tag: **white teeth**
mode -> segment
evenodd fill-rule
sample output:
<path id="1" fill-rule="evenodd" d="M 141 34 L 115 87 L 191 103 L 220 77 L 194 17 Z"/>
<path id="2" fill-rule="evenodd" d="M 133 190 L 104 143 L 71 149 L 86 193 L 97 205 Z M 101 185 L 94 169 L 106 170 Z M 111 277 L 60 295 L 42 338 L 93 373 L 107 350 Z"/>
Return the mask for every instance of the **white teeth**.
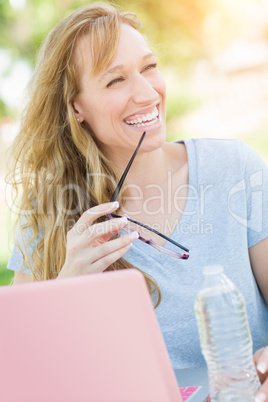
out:
<path id="1" fill-rule="evenodd" d="M 157 108 L 155 109 L 154 110 L 152 114 L 152 118 L 156 118 L 158 115 L 158 109 Z"/>
<path id="2" fill-rule="evenodd" d="M 131 126 L 136 127 L 140 127 L 153 125 L 153 124 L 157 123 L 157 119 L 158 120 L 156 117 L 155 119 L 149 122 L 135 124 L 131 124 Z"/>
<path id="3" fill-rule="evenodd" d="M 157 120 L 157 117 L 159 114 L 157 107 L 156 106 L 151 114 L 144 115 L 141 117 L 139 117 L 134 120 L 127 120 L 126 122 L 127 124 L 139 127 L 141 126 L 155 124 Z"/>

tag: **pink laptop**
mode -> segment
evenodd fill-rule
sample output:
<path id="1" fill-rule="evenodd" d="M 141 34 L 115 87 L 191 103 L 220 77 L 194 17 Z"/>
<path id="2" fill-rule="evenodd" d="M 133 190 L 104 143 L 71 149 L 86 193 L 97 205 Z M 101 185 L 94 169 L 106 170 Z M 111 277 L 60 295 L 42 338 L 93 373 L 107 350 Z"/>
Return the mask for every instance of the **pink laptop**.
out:
<path id="1" fill-rule="evenodd" d="M 143 276 L 137 270 L 124 270 L 71 278 L 19 285 L 0 287 L 0 402 L 7 402 L 180 402 L 189 398 L 182 397 L 154 311 Z M 202 401 L 200 392 L 200 398 L 194 400 Z"/>

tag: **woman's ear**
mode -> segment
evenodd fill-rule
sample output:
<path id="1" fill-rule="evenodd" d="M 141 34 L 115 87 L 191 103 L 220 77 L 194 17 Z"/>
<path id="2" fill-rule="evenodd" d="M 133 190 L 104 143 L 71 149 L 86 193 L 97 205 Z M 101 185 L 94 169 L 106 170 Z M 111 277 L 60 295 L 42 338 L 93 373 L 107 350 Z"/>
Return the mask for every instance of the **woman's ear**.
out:
<path id="1" fill-rule="evenodd" d="M 84 119 L 81 108 L 80 107 L 78 102 L 74 100 L 72 103 L 73 108 L 75 113 L 76 118 L 79 123 L 81 123 L 85 120 Z"/>

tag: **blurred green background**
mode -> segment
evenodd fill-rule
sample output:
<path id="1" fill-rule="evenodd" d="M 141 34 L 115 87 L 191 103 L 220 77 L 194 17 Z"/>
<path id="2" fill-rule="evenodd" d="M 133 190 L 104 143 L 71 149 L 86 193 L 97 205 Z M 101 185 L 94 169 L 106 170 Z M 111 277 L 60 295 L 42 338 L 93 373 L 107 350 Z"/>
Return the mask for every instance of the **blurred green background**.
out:
<path id="1" fill-rule="evenodd" d="M 268 37 L 268 0 L 129 0 L 127 1 L 113 1 L 125 10 L 136 12 L 143 23 L 142 31 L 148 38 L 159 58 L 160 66 L 167 83 L 168 108 L 167 113 L 167 126 L 168 140 L 172 141 L 179 138 L 204 137 L 240 138 L 257 150 L 264 159 L 268 162 Z M 94 1 L 64 0 L 0 0 L 0 191 L 0 285 L 8 285 L 14 274 L 6 269 L 7 262 L 13 246 L 12 221 L 15 215 L 11 208 L 12 192 L 5 184 L 6 165 L 5 154 L 18 130 L 20 114 L 23 108 L 23 98 L 24 90 L 31 75 L 37 51 L 43 39 L 51 28 L 71 12 L 76 9 L 92 3 Z"/>

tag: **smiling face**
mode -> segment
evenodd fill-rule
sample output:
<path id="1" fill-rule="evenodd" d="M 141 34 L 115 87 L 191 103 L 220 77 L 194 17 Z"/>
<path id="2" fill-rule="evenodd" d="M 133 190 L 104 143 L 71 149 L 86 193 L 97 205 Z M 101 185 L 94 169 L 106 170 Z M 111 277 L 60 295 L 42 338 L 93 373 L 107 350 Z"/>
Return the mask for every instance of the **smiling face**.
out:
<path id="1" fill-rule="evenodd" d="M 128 149 L 132 153 L 138 142 L 143 131 L 147 132 L 142 148 L 147 151 L 155 149 L 162 145 L 166 137 L 165 121 L 166 107 L 166 96 L 165 83 L 157 65 L 156 57 L 150 50 L 142 35 L 132 27 L 121 23 L 119 44 L 114 60 L 106 70 L 94 76 L 91 72 L 91 66 L 89 40 L 86 36 L 82 37 L 75 51 L 74 58 L 77 64 L 83 54 L 84 66 L 80 80 L 80 91 L 76 96 L 73 103 L 76 115 L 80 122 L 86 122 L 93 132 L 97 142 L 105 154 L 111 158 L 118 153 L 118 148 Z"/>

